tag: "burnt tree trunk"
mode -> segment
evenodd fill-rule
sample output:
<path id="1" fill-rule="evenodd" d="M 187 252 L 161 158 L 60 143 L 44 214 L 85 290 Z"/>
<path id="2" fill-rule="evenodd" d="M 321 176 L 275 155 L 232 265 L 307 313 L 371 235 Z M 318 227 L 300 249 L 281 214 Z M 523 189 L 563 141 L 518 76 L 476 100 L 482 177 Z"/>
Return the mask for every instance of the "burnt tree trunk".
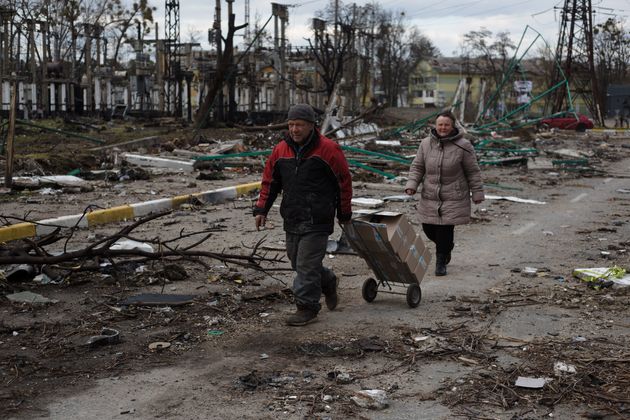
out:
<path id="1" fill-rule="evenodd" d="M 217 67 L 215 77 L 209 82 L 208 91 L 195 118 L 195 123 L 198 128 L 206 124 L 210 109 L 218 93 L 222 90 L 224 85 L 231 75 L 233 58 L 233 44 L 235 32 L 247 26 L 245 24 L 237 26 L 234 25 L 235 17 L 234 13 L 229 15 L 228 32 L 226 38 L 224 38 L 225 47 L 221 56 L 217 63 Z"/>

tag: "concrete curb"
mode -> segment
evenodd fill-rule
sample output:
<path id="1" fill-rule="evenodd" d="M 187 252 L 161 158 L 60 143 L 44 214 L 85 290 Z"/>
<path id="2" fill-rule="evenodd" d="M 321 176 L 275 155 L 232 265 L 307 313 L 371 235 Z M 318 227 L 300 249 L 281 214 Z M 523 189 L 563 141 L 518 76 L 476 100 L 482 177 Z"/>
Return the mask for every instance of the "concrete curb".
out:
<path id="1" fill-rule="evenodd" d="M 142 217 L 154 213 L 175 209 L 186 203 L 220 204 L 236 198 L 247 193 L 260 189 L 261 182 L 250 183 L 192 194 L 154 200 L 93 211 L 85 214 L 70 215 L 49 219 L 41 220 L 37 222 L 26 222 L 0 227 L 0 242 L 7 242 L 15 240 L 46 235 L 58 228 L 69 228 L 74 227 L 87 228 L 108 223 L 130 220 L 137 217 Z"/>

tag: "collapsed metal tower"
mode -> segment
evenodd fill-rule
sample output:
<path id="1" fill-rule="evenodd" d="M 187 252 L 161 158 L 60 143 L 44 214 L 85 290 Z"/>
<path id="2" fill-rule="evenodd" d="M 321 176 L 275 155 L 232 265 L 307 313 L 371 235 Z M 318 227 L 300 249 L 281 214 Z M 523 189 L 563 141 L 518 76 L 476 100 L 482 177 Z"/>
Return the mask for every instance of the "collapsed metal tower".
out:
<path id="1" fill-rule="evenodd" d="M 555 58 L 559 64 L 554 71 L 553 85 L 561 82 L 566 79 L 566 83 L 556 90 L 549 100 L 550 110 L 554 113 L 573 108 L 574 99 L 581 98 L 587 107 L 592 117 L 600 124 L 604 124 L 599 103 L 599 93 L 594 61 L 592 13 L 592 7 L 591 0 L 565 0 L 564 4 L 560 11 L 562 18 L 556 50 Z M 574 95 L 573 99 L 570 94 L 569 85 Z"/>

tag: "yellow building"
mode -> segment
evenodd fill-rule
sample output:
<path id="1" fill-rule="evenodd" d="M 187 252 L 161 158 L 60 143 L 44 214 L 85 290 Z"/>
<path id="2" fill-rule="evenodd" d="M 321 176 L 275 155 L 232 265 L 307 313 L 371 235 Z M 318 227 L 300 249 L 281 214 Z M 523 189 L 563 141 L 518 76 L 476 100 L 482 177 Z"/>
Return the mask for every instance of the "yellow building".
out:
<path id="1" fill-rule="evenodd" d="M 504 66 L 510 70 L 506 79 L 503 73 L 497 75 L 493 73 L 501 69 L 493 70 L 485 61 L 454 57 L 438 57 L 419 62 L 409 80 L 409 106 L 424 108 L 428 107 L 443 108 L 458 104 L 454 109 L 460 112 L 466 121 L 475 121 L 484 111 L 487 118 L 500 118 L 515 111 L 520 115 L 535 116 L 543 116 L 553 65 L 540 59 L 521 60 L 516 66 L 510 67 L 508 63 Z M 587 114 L 586 106 L 581 98 L 574 99 L 574 110 Z"/>

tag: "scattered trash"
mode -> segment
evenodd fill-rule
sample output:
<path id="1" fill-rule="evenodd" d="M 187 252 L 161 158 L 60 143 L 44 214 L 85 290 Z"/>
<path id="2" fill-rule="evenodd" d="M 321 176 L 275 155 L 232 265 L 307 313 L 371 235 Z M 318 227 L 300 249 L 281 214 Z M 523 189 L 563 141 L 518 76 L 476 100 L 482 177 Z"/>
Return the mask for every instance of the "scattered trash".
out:
<path id="1" fill-rule="evenodd" d="M 220 330 L 208 330 L 207 333 L 208 336 L 219 336 L 224 334 L 224 331 Z"/>
<path id="2" fill-rule="evenodd" d="M 630 193 L 630 189 L 617 189 L 616 191 L 620 193 Z"/>
<path id="3" fill-rule="evenodd" d="M 129 297 L 119 303 L 119 305 L 140 305 L 147 306 L 162 305 L 177 306 L 192 303 L 196 296 L 194 295 L 176 295 L 152 293 L 147 293 Z"/>
<path id="4" fill-rule="evenodd" d="M 40 190 L 39 189 L 39 194 L 42 195 L 55 195 L 59 193 L 61 191 L 51 188 L 47 187 Z"/>
<path id="5" fill-rule="evenodd" d="M 611 267 L 583 268 L 577 268 L 573 270 L 573 276 L 584 281 L 589 282 L 601 283 L 610 282 L 622 286 L 630 286 L 630 276 L 625 269 L 617 266 Z"/>
<path id="6" fill-rule="evenodd" d="M 458 359 L 468 364 L 474 365 L 478 365 L 479 363 L 478 361 L 473 359 L 467 358 L 463 356 L 459 356 Z"/>
<path id="7" fill-rule="evenodd" d="M 341 372 L 337 373 L 336 371 L 335 375 L 335 379 L 337 383 L 342 384 L 347 384 L 352 383 L 353 379 L 351 375 L 349 373 L 345 372 Z"/>
<path id="8" fill-rule="evenodd" d="M 24 292 L 14 293 L 6 296 L 10 301 L 20 303 L 40 304 L 55 303 L 60 302 L 55 299 L 50 299 L 38 294 L 28 291 L 22 291 Z"/>
<path id="9" fill-rule="evenodd" d="M 172 343 L 168 342 L 154 342 L 149 344 L 149 347 L 148 345 L 149 350 L 158 352 L 166 349 L 170 347 Z"/>
<path id="10" fill-rule="evenodd" d="M 416 336 L 415 338 L 414 336 L 414 341 L 417 342 L 425 341 L 426 340 L 430 338 L 429 336 Z"/>
<path id="11" fill-rule="evenodd" d="M 345 237 L 344 232 L 338 240 L 329 239 L 327 245 L 326 252 L 330 254 L 349 254 L 356 255 L 356 251 L 350 246 Z"/>
<path id="12" fill-rule="evenodd" d="M 573 343 L 574 342 L 585 342 L 588 340 L 585 337 L 581 336 L 576 336 L 572 338 Z"/>
<path id="13" fill-rule="evenodd" d="M 548 380 L 545 378 L 541 378 L 523 377 L 519 376 L 515 382 L 515 386 L 524 388 L 537 389 L 543 388 L 545 384 Z"/>
<path id="14" fill-rule="evenodd" d="M 521 274 L 526 277 L 536 277 L 537 273 L 538 273 L 538 269 L 533 267 L 525 267 L 521 270 Z"/>
<path id="15" fill-rule="evenodd" d="M 388 202 L 408 202 L 413 200 L 415 199 L 411 196 L 406 194 L 402 195 L 398 195 L 383 197 L 383 201 Z"/>
<path id="16" fill-rule="evenodd" d="M 265 353 L 261 353 L 259 357 L 261 358 L 259 359 L 265 360 L 263 359 L 268 359 L 269 357 L 269 355 Z"/>
<path id="17" fill-rule="evenodd" d="M 357 392 L 350 398 L 354 403 L 360 407 L 364 408 L 381 410 L 389 406 L 389 401 L 386 392 L 383 390 L 362 390 Z"/>
<path id="18" fill-rule="evenodd" d="M 561 376 L 568 373 L 571 374 L 577 373 L 576 367 L 573 365 L 558 361 L 554 363 L 554 371 L 556 375 L 557 376 Z"/>
<path id="19" fill-rule="evenodd" d="M 33 282 L 41 284 L 49 284 L 53 283 L 52 279 L 48 276 L 47 275 L 42 273 L 38 275 L 33 278 Z"/>
<path id="20" fill-rule="evenodd" d="M 489 200 L 505 200 L 510 201 L 527 204 L 546 204 L 546 202 L 530 199 L 524 199 L 513 196 L 502 196 L 490 195 L 486 195 L 485 198 Z"/>
<path id="21" fill-rule="evenodd" d="M 375 140 L 374 143 L 375 144 L 379 146 L 399 147 L 401 146 L 401 142 L 398 140 Z"/>
<path id="22" fill-rule="evenodd" d="M 149 244 L 133 240 L 127 239 L 120 239 L 110 246 L 110 250 L 136 250 L 146 252 L 154 252 L 153 247 Z"/>
<path id="23" fill-rule="evenodd" d="M 12 282 L 21 282 L 30 281 L 35 275 L 35 270 L 34 266 L 26 264 L 22 264 L 18 265 L 12 266 L 5 272 L 5 277 L 7 281 Z"/>
<path id="24" fill-rule="evenodd" d="M 383 200 L 370 198 L 366 198 L 358 197 L 359 198 L 354 198 L 351 200 L 351 204 L 353 205 L 366 207 L 371 208 L 377 208 L 383 206 L 384 202 Z"/>
<path id="25" fill-rule="evenodd" d="M 120 339 L 119 331 L 109 328 L 103 328 L 100 335 L 90 337 L 86 343 L 87 347 L 94 348 L 105 345 L 109 345 L 119 343 Z"/>

